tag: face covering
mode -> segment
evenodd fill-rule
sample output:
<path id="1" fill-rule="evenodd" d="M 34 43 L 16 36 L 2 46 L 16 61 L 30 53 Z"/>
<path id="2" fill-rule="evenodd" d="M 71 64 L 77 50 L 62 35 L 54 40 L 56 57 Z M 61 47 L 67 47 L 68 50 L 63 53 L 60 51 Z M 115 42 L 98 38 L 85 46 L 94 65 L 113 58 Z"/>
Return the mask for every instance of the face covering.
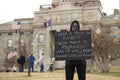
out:
<path id="1" fill-rule="evenodd" d="M 70 30 L 74 31 L 78 31 L 78 26 L 80 26 L 76 23 L 73 23 L 72 28 L 71 26 L 72 29 Z"/>

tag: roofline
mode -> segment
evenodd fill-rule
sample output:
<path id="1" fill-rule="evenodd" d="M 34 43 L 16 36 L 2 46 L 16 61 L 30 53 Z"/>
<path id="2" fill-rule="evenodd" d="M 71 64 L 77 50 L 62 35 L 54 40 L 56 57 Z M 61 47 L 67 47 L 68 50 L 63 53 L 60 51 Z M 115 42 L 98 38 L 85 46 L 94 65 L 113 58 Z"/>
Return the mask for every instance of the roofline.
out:
<path id="1" fill-rule="evenodd" d="M 18 19 L 14 19 L 14 21 L 23 20 L 34 20 L 34 18 L 16 18 Z"/>

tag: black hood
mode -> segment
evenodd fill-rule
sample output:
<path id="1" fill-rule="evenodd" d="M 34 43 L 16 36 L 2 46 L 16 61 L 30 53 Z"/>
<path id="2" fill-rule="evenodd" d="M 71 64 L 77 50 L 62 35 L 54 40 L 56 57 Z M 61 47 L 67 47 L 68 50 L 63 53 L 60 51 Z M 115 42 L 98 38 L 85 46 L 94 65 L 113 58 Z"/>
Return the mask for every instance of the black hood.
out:
<path id="1" fill-rule="evenodd" d="M 70 31 L 79 31 L 80 30 L 80 26 L 78 21 L 76 20 L 75 20 L 71 23 L 70 27 Z M 75 22 L 77 25 L 74 25 Z"/>

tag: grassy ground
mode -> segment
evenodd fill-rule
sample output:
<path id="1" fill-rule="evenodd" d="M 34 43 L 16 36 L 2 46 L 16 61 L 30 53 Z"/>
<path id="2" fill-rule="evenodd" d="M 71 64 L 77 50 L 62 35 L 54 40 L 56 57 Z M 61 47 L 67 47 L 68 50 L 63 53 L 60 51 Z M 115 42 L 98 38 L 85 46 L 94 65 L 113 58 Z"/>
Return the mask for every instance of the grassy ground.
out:
<path id="1" fill-rule="evenodd" d="M 11 72 L 5 73 L 7 72 L 1 72 L 0 75 L 0 80 L 65 80 L 65 74 L 64 70 L 56 70 L 56 71 L 49 73 L 51 72 L 38 73 L 40 72 L 31 72 L 31 77 L 30 75 L 29 77 L 27 72 L 19 73 L 21 72 Z M 102 75 L 100 74 L 101 75 L 95 74 L 87 74 L 87 78 L 86 76 L 87 80 L 120 80 L 120 76 L 116 76 L 112 75 L 113 74 L 115 73 L 112 73 L 111 75 L 107 74 Z M 75 80 L 79 80 L 77 79 L 77 75 L 75 72 L 74 79 Z"/>
<path id="2" fill-rule="evenodd" d="M 99 75 L 112 76 L 120 77 L 120 66 L 114 66 L 110 67 L 110 70 L 109 71 L 111 72 L 107 73 L 103 73 L 99 72 L 89 73 L 92 74 Z"/>
<path id="3" fill-rule="evenodd" d="M 120 77 L 120 72 L 116 71 L 118 72 L 114 71 L 110 71 L 109 73 L 105 73 L 97 72 L 91 73 L 89 74 L 98 75 L 102 75 L 109 76 Z"/>

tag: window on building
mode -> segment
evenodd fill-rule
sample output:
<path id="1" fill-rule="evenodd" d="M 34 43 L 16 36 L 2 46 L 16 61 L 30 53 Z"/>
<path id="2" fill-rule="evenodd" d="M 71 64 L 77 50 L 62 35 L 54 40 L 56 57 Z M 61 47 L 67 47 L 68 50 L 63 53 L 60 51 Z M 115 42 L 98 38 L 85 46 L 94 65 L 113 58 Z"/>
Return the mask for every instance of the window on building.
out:
<path id="1" fill-rule="evenodd" d="M 21 36 L 23 34 L 25 33 L 22 31 L 20 31 Z"/>
<path id="2" fill-rule="evenodd" d="M 8 35 L 12 35 L 11 31 L 10 33 L 9 31 Z"/>
<path id="3" fill-rule="evenodd" d="M 24 45 L 24 41 L 25 40 L 21 39 L 20 44 L 23 45 Z"/>
<path id="4" fill-rule="evenodd" d="M 120 29 L 120 26 L 118 26 L 118 29 Z"/>
<path id="5" fill-rule="evenodd" d="M 43 43 L 44 41 L 44 35 L 40 34 L 42 35 L 39 35 L 39 41 L 38 39 L 39 43 Z"/>
<path id="6" fill-rule="evenodd" d="M 33 32 L 30 33 L 33 34 Z"/>
<path id="7" fill-rule="evenodd" d="M 8 47 L 12 47 L 13 41 L 12 40 L 8 40 Z"/>
<path id="8" fill-rule="evenodd" d="M 120 33 L 118 33 L 118 38 L 120 41 Z"/>
<path id="9" fill-rule="evenodd" d="M 1 39 L 0 41 L 0 48 L 1 46 Z"/>
<path id="10" fill-rule="evenodd" d="M 0 32 L 0 37 L 2 35 Z"/>

